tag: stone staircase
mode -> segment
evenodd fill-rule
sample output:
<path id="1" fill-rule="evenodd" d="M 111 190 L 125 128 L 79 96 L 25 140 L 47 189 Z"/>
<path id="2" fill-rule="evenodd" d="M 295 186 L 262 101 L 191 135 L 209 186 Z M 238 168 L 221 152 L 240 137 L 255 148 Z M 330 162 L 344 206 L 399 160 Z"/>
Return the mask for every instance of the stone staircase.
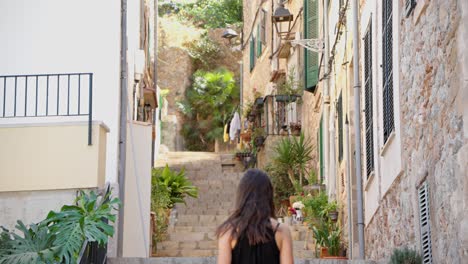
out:
<path id="1" fill-rule="evenodd" d="M 171 169 L 186 169 L 186 175 L 199 190 L 199 199 L 188 198 L 186 205 L 178 204 L 175 208 L 175 219 L 171 222 L 168 232 L 168 240 L 161 242 L 157 245 L 157 257 L 211 257 L 217 255 L 217 242 L 215 234 L 216 228 L 226 219 L 233 208 L 238 183 L 243 174 L 243 167 L 241 163 L 235 160 L 233 155 L 195 152 L 170 152 L 161 157 L 156 166 L 162 167 L 168 164 Z M 302 259 L 314 258 L 313 250 L 312 237 L 305 226 L 296 226 L 290 226 L 294 242 L 294 252 L 295 258 Z"/>

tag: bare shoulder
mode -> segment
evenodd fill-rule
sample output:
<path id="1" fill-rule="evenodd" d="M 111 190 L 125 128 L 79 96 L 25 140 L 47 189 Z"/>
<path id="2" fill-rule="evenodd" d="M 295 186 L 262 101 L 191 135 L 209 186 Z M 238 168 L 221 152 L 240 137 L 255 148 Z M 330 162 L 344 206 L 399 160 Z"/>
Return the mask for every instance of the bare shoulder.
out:
<path id="1" fill-rule="evenodd" d="M 226 230 L 220 234 L 218 239 L 221 241 L 231 241 L 232 239 L 232 229 L 230 228 Z"/>
<path id="2" fill-rule="evenodd" d="M 278 225 L 279 222 L 275 219 L 271 219 L 271 222 L 274 229 L 276 229 L 277 227 L 276 233 L 278 233 L 282 235 L 285 235 L 290 234 L 290 230 L 288 225 L 283 223 L 281 223 Z"/>

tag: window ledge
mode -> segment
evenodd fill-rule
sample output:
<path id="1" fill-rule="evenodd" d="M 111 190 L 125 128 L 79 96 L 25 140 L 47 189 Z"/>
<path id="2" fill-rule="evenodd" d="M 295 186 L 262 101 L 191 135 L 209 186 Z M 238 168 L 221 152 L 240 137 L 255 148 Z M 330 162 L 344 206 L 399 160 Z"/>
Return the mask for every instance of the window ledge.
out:
<path id="1" fill-rule="evenodd" d="M 369 191 L 367 190 L 371 187 L 370 186 L 374 180 L 375 176 L 375 171 L 372 171 L 367 180 L 366 181 L 364 188 L 366 192 L 367 191 Z"/>
<path id="2" fill-rule="evenodd" d="M 380 156 L 384 156 L 387 150 L 393 141 L 396 136 L 395 130 L 393 130 L 390 135 L 383 147 L 380 150 Z"/>
<path id="3" fill-rule="evenodd" d="M 419 19 L 422 14 L 425 10 L 428 4 L 428 0 L 418 0 L 417 3 L 417 4 L 413 12 L 413 22 L 415 26 L 419 21 Z"/>

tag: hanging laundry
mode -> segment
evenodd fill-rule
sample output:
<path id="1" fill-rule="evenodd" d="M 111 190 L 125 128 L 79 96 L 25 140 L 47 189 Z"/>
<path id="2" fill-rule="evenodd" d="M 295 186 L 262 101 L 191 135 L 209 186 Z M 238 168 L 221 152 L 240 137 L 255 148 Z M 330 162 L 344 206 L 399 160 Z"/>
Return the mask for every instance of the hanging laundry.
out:
<path id="1" fill-rule="evenodd" d="M 240 118 L 238 113 L 236 112 L 234 115 L 233 119 L 232 119 L 230 124 L 229 135 L 231 140 L 235 140 L 237 135 L 238 135 L 238 131 L 240 131 L 241 127 L 241 123 Z"/>
<path id="2" fill-rule="evenodd" d="M 227 123 L 224 127 L 223 139 L 225 143 L 229 141 L 228 126 L 228 125 Z"/>

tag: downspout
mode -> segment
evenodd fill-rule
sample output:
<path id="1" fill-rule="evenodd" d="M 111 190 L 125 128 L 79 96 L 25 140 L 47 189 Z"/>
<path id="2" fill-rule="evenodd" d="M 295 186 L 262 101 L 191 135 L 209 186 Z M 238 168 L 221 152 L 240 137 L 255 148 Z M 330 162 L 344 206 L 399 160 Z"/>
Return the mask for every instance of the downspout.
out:
<path id="1" fill-rule="evenodd" d="M 158 30 L 158 0 L 154 0 L 154 46 L 153 44 L 154 51 L 154 55 L 153 78 L 153 85 L 156 99 L 155 97 L 157 108 L 154 110 L 152 124 L 153 128 L 152 129 L 155 136 L 154 135 L 154 139 L 152 135 L 152 149 L 151 168 L 154 168 L 154 165 L 156 157 L 156 144 L 157 132 L 156 121 L 158 114 L 159 105 L 157 91 L 157 77 L 158 79 L 157 70 L 158 48 L 158 36 L 157 38 Z"/>
<path id="2" fill-rule="evenodd" d="M 123 244 L 125 201 L 125 182 L 126 160 L 127 123 L 127 109 L 128 101 L 127 78 L 127 0 L 121 0 L 121 37 L 120 66 L 121 70 L 120 77 L 120 120 L 119 151 L 119 168 L 118 172 L 119 194 L 122 204 L 119 211 L 118 228 L 117 255 L 119 257 L 123 257 Z"/>
<path id="3" fill-rule="evenodd" d="M 324 73 L 324 87 L 323 91 L 324 95 L 323 108 L 323 113 L 324 119 L 323 126 L 323 141 L 325 142 L 324 147 L 324 174 L 326 178 L 327 186 L 328 187 L 330 186 L 329 163 L 329 151 L 330 147 L 329 136 L 329 123 L 330 105 L 329 82 L 329 73 L 325 70 Z M 329 60 L 329 40 L 328 27 L 328 0 L 323 0 L 324 24 L 324 30 L 323 30 L 325 46 L 324 55 L 324 61 L 325 69 L 328 68 Z"/>
<path id="4" fill-rule="evenodd" d="M 353 17 L 353 45 L 354 77 L 354 91 L 355 107 L 354 111 L 355 145 L 355 167 L 356 173 L 357 195 L 358 234 L 359 246 L 359 253 L 360 259 L 365 259 L 365 251 L 364 228 L 363 199 L 363 192 L 361 168 L 361 130 L 360 123 L 361 125 L 360 116 L 361 111 L 360 100 L 360 89 L 361 85 L 359 77 L 359 42 L 360 44 L 358 28 L 358 0 L 353 0 L 353 5 L 352 9 Z"/>
<path id="5" fill-rule="evenodd" d="M 345 150 L 346 169 L 347 181 L 347 194 L 348 228 L 348 241 L 349 259 L 353 259 L 353 249 L 352 216 L 353 218 L 352 211 L 352 201 L 351 197 L 352 193 L 351 168 L 350 142 L 349 137 L 349 126 L 348 115 L 346 115 L 345 124 L 345 141 L 346 141 L 344 145 L 346 149 Z"/>
<path id="6" fill-rule="evenodd" d="M 329 182 L 328 195 L 331 200 L 336 200 L 337 195 L 336 182 L 336 152 L 335 129 L 335 124 L 336 108 L 332 107 L 330 111 L 329 128 L 329 147 L 330 145 L 329 152 L 330 156 L 329 157 Z"/>

